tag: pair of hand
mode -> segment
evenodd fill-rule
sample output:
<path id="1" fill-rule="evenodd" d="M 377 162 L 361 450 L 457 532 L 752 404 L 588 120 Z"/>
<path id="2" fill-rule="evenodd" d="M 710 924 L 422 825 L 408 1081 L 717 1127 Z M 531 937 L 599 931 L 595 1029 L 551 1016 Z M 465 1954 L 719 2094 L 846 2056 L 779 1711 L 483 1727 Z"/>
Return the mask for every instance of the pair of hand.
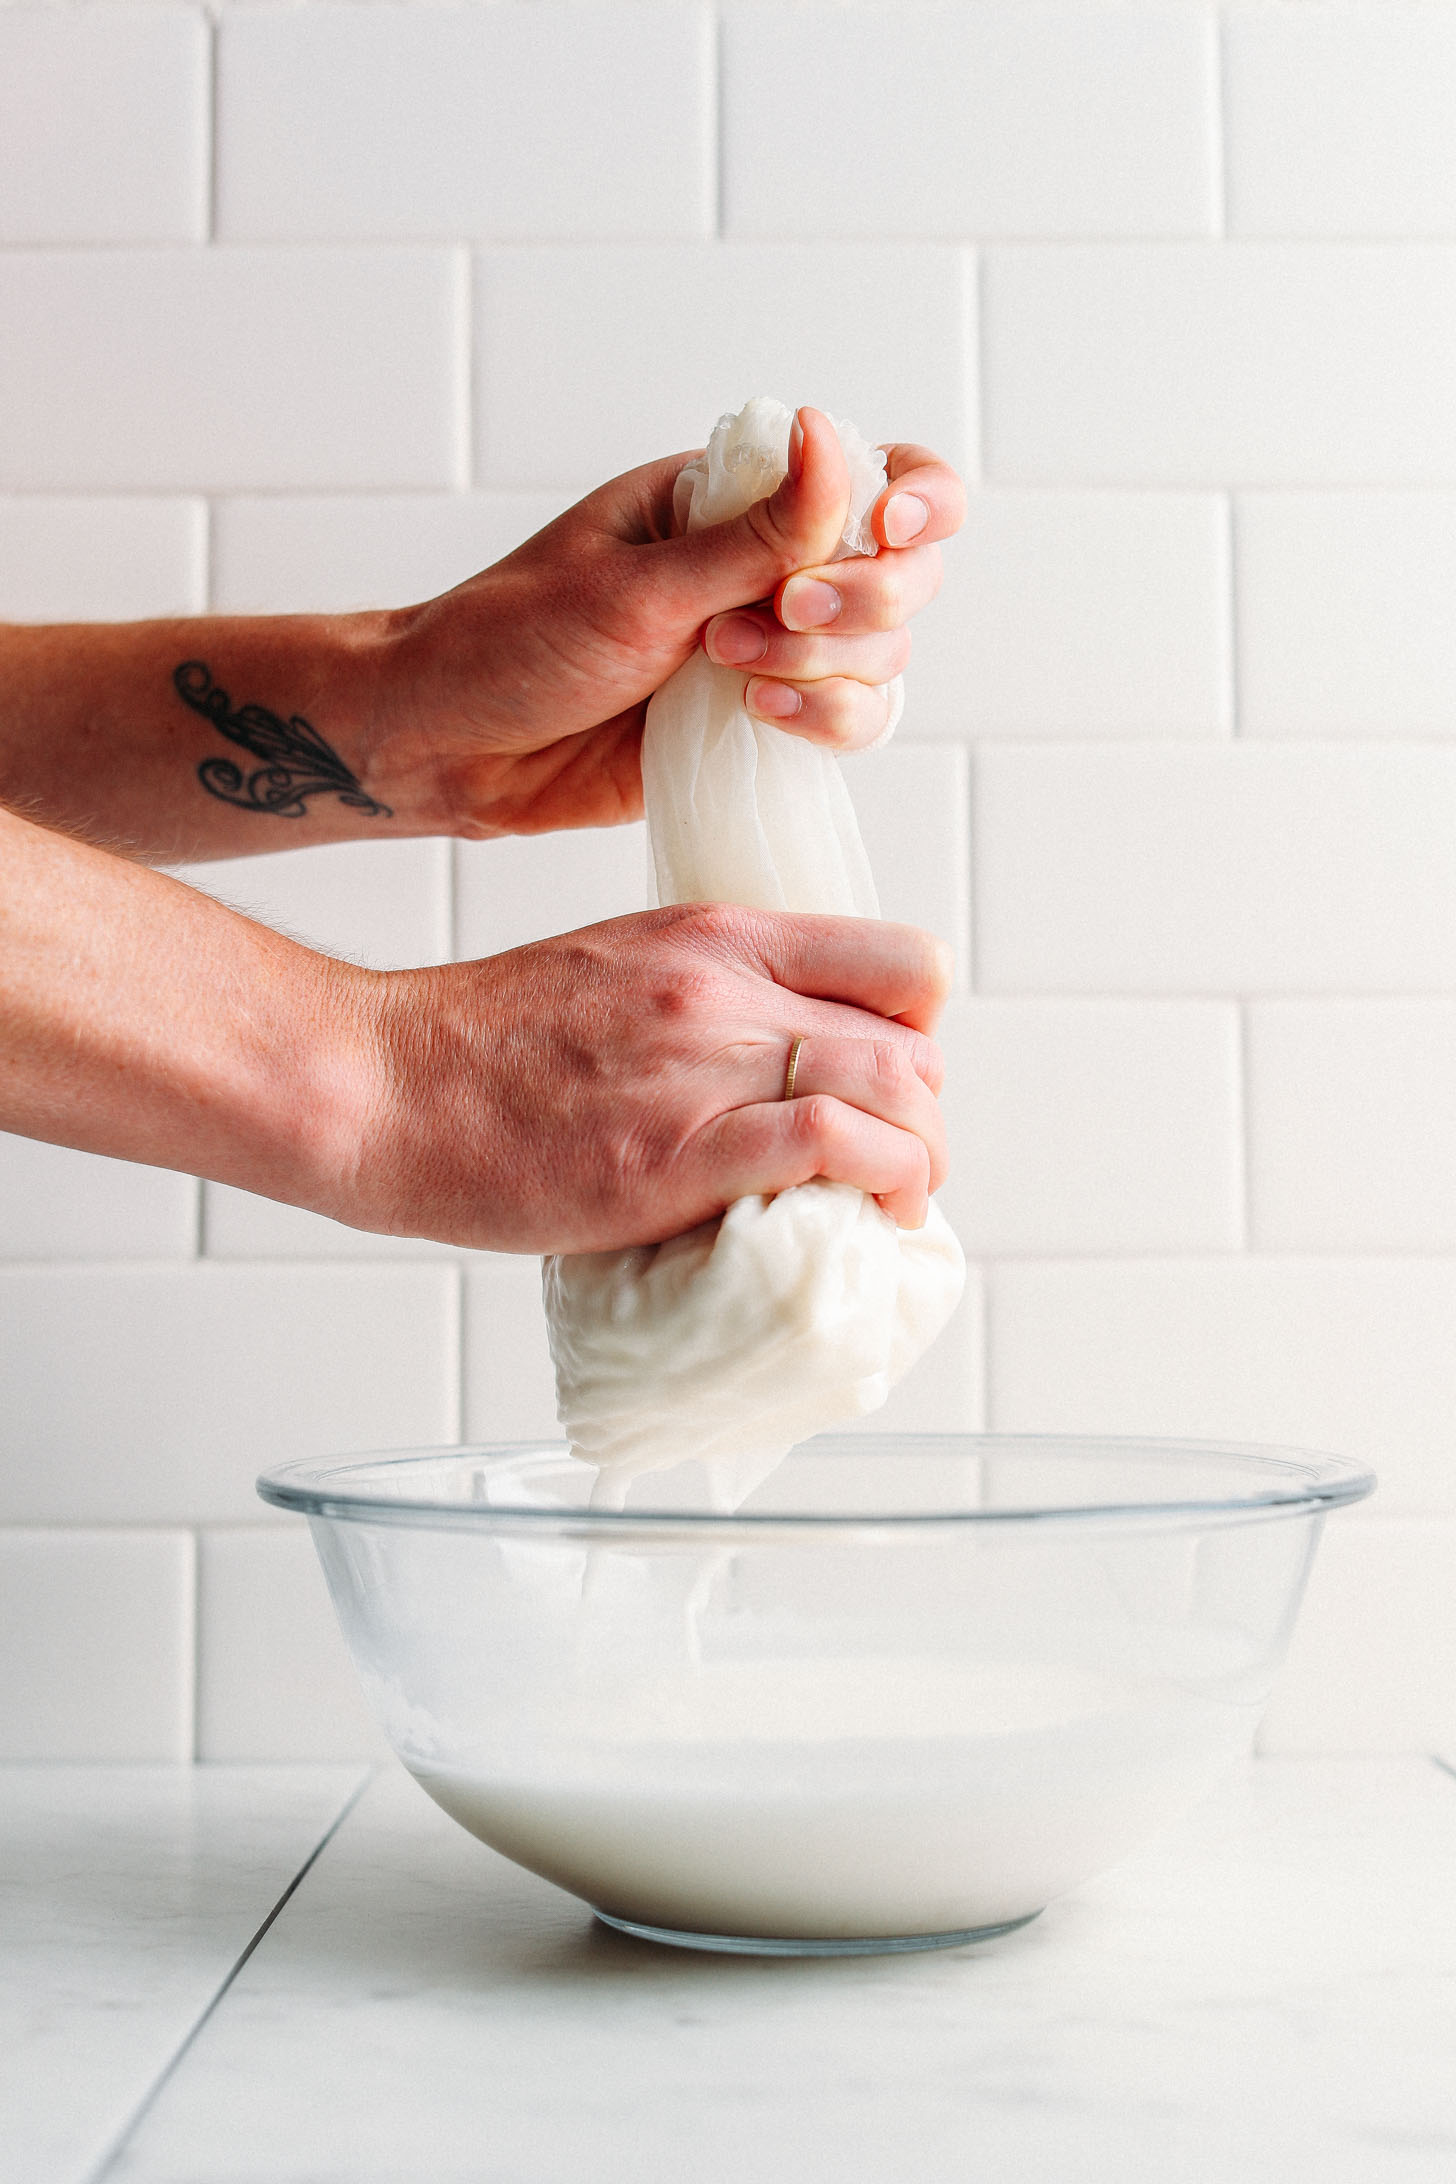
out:
<path id="1" fill-rule="evenodd" d="M 529 1250 L 588 1250 L 663 1239 L 715 1214 L 735 1198 L 823 1176 L 871 1191 L 902 1226 L 918 1227 L 945 1171 L 940 1055 L 930 1036 L 949 984 L 946 950 L 910 927 L 752 913 L 719 906 L 648 912 L 476 963 L 391 975 L 375 998 L 393 1093 L 335 1211 L 366 1226 L 406 1225 L 459 1242 Z M 832 562 L 848 505 L 848 477 L 833 426 L 816 410 L 796 420 L 788 476 L 776 494 L 735 521 L 685 537 L 672 535 L 672 488 L 687 456 L 651 464 L 598 490 L 493 569 L 395 620 L 405 712 L 392 705 L 371 791 L 396 804 L 435 801 L 441 827 L 470 836 L 616 823 L 641 813 L 640 741 L 647 700 L 700 642 L 713 660 L 745 669 L 750 712 L 841 751 L 873 743 L 886 723 L 883 689 L 909 658 L 906 619 L 937 592 L 940 541 L 963 520 L 956 474 L 919 446 L 889 447 L 886 488 L 871 513 L 877 556 Z M 792 1103 L 782 1093 L 793 1038 L 803 1037 Z"/>

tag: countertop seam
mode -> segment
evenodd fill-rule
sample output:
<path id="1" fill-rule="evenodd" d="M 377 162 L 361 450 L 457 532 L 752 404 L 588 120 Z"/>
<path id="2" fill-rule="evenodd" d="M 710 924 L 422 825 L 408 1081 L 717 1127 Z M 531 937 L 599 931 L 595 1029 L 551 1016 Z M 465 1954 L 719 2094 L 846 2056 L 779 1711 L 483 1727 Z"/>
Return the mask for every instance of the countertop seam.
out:
<path id="1" fill-rule="evenodd" d="M 338 1812 L 246 1943 L 207 2002 L 97 2163 L 87 2173 L 81 2184 L 106 2184 L 147 2116 L 263 1940 L 360 1801 L 378 1770 L 372 1767 L 365 1770 Z"/>

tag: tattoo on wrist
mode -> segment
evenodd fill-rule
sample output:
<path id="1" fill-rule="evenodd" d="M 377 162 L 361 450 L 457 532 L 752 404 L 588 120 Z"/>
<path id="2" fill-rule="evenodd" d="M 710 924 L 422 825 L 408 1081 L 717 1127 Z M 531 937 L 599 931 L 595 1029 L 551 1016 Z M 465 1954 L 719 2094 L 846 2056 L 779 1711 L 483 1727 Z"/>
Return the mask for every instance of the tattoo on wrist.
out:
<path id="1" fill-rule="evenodd" d="M 225 757 L 208 758 L 197 767 L 197 777 L 207 793 L 240 808 L 283 818 L 305 817 L 309 796 L 335 794 L 342 804 L 371 816 L 392 817 L 391 809 L 368 795 L 353 772 L 307 720 L 296 714 L 285 720 L 259 704 L 246 704 L 234 711 L 229 693 L 214 682 L 207 664 L 195 660 L 179 664 L 173 675 L 174 688 L 184 703 L 210 721 L 223 736 L 265 762 L 249 773 Z"/>

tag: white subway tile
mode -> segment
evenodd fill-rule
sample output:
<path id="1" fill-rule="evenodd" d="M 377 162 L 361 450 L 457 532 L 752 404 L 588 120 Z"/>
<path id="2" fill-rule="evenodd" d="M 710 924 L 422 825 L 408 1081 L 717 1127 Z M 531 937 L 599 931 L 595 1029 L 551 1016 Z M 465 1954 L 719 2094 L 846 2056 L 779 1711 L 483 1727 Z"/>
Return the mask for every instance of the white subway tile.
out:
<path id="1" fill-rule="evenodd" d="M 1456 1001 L 1384 999 L 1268 1002 L 1253 1005 L 1249 1015 L 1250 1153 L 1254 1242 L 1264 1250 L 1435 1251 L 1456 1249 Z"/>
<path id="2" fill-rule="evenodd" d="M 838 1430 L 853 1433 L 977 1432 L 984 1428 L 986 1411 L 986 1368 L 984 1348 L 984 1300 L 980 1270 L 969 1267 L 964 1296 L 939 1338 L 892 1390 L 883 1408 Z"/>
<path id="3" fill-rule="evenodd" d="M 191 1177 L 167 1170 L 106 1158 L 23 1137 L 0 1133 L 0 1259 L 191 1257 L 196 1242 L 198 1185 Z"/>
<path id="4" fill-rule="evenodd" d="M 411 604 L 450 589 L 507 554 L 561 513 L 571 496 L 558 493 L 294 497 L 276 496 L 222 500 L 213 511 L 212 602 L 217 610 L 236 613 L 330 611 Z"/>
<path id="5" fill-rule="evenodd" d="M 1414 236 L 1456 232 L 1456 23 L 1449 6 L 1382 5 L 1234 8 L 1225 28 L 1229 221 L 1235 233 L 1271 235 Z"/>
<path id="6" fill-rule="evenodd" d="M 1456 1741 L 1456 1523 L 1389 1520 L 1376 1516 L 1359 1524 L 1345 1524 L 1337 1514 L 1327 1523 L 1289 1653 L 1260 1732 L 1259 1748 L 1266 1753 L 1430 1750 Z"/>
<path id="7" fill-rule="evenodd" d="M 667 453 L 702 445 L 719 414 L 762 392 L 792 403 L 811 402 L 852 419 L 872 439 L 922 441 L 960 464 L 968 456 L 969 268 L 956 251 L 932 246 L 759 246 L 733 245 L 483 251 L 476 276 L 478 467 L 482 480 L 510 487 L 600 478 Z"/>
<path id="8" fill-rule="evenodd" d="M 1380 991 L 1444 987 L 1456 963 L 1456 751 L 1437 748 L 1233 743 L 1225 745 L 984 745 L 977 756 L 974 801 L 978 982 L 993 991 Z"/>
<path id="9" fill-rule="evenodd" d="M 388 1756 L 388 1745 L 372 1719 L 331 1607 L 326 1584 L 307 1527 L 301 1522 L 287 1530 L 221 1529 L 204 1531 L 200 1538 L 197 1691 L 197 1758 L 217 1762 L 377 1760 Z"/>
<path id="10" fill-rule="evenodd" d="M 987 474 L 998 482 L 1226 484 L 1427 484 L 1456 481 L 1456 408 L 1449 396 L 1456 365 L 1456 249 L 1436 244 L 1248 244 L 1000 246 L 986 253 L 984 293 Z"/>
<path id="11" fill-rule="evenodd" d="M 644 827 L 639 823 L 616 828 L 578 829 L 537 837 L 506 837 L 493 841 L 459 843 L 456 848 L 455 952 L 460 960 L 470 960 L 647 908 L 652 899 Z"/>
<path id="12" fill-rule="evenodd" d="M 949 745 L 920 745 L 896 740 L 882 750 L 851 755 L 844 763 L 844 776 L 851 793 L 885 917 L 919 926 L 936 934 L 954 951 L 963 981 L 969 953 L 968 768 L 965 750 Z"/>
<path id="13" fill-rule="evenodd" d="M 1235 527 L 1240 725 L 1249 736 L 1451 736 L 1456 729 L 1456 494 L 1424 492 L 1251 494 L 1238 499 Z"/>
<path id="14" fill-rule="evenodd" d="M 177 1762 L 192 1758 L 194 1542 L 187 1532 L 0 1530 L 0 1760 Z"/>
<path id="15" fill-rule="evenodd" d="M 1130 1433 L 1305 1445 L 1369 1461 L 1380 1475 L 1379 1511 L 1394 1516 L 1456 1513 L 1456 1351 L 1450 1334 L 1456 1312 L 1456 1261 L 1229 1259 L 1003 1263 L 991 1269 L 991 1402 L 996 1430 Z"/>
<path id="16" fill-rule="evenodd" d="M 0 309 L 8 334 L 0 353 L 0 487 L 82 490 L 444 487 L 455 481 L 463 403 L 459 318 L 461 259 L 456 251 L 250 249 L 12 252 L 0 257 Z"/>
<path id="17" fill-rule="evenodd" d="M 915 734 L 941 732 L 988 737 L 1220 736 L 1229 732 L 1226 515 L 1222 501 L 1210 495 L 984 491 L 971 495 L 965 529 L 945 552 L 945 581 L 937 603 L 913 624 L 915 648 L 908 685 Z"/>
<path id="18" fill-rule="evenodd" d="M 466 960 L 643 909 L 652 901 L 644 829 L 639 824 L 618 828 L 573 830 L 549 836 L 509 838 L 457 846 L 456 954 Z M 886 916 L 921 925 L 945 939 L 964 965 L 967 946 L 968 888 L 965 835 L 968 798 L 965 753 L 952 747 L 894 743 L 881 752 L 857 754 L 845 763 L 845 777 L 856 805 Z"/>
<path id="19" fill-rule="evenodd" d="M 456 1429 L 455 1270 L 425 1266 L 202 1266 L 180 1270 L 144 1267 L 0 1269 L 0 1523 L 249 1522 L 261 1517 L 253 1482 L 258 1471 L 290 1457 L 448 1441 Z"/>
<path id="20" fill-rule="evenodd" d="M 978 1001 L 953 1003 L 939 1034 L 948 1065 L 944 1104 L 953 1167 L 943 1200 L 967 1251 L 980 1255 L 1194 1251 L 1237 1247 L 1241 1240 L 1242 1192 L 1237 1021 L 1232 1005 L 1200 1002 Z"/>
<path id="21" fill-rule="evenodd" d="M 556 1421 L 554 1382 L 541 1295 L 540 1264 L 536 1258 L 503 1256 L 477 1259 L 466 1273 L 463 1340 L 463 1431 L 467 1440 L 560 1439 L 561 1431 Z"/>
<path id="22" fill-rule="evenodd" d="M 174 868 L 174 876 L 250 916 L 324 951 L 377 968 L 411 968 L 448 959 L 450 924 L 450 844 L 441 838 L 345 842 Z"/>
<path id="23" fill-rule="evenodd" d="M 0 498 L 0 617 L 18 621 L 123 620 L 193 613 L 204 604 L 207 512 L 197 500 L 12 496 Z"/>
<path id="24" fill-rule="evenodd" d="M 311 1211 L 216 1182 L 203 1183 L 203 1252 L 208 1259 L 334 1259 L 454 1261 L 462 1255 L 458 1250 L 429 1239 L 395 1236 L 353 1228 Z"/>
<path id="25" fill-rule="evenodd" d="M 627 4 L 561 5 L 257 8 L 224 16 L 218 59 L 219 227 L 224 237 L 249 239 L 490 237 L 557 240 L 705 235 L 712 231 L 714 194 L 709 160 L 711 33 L 705 7 Z"/>
<path id="26" fill-rule="evenodd" d="M 904 236 L 918 239 L 987 233 L 1048 235 L 1208 233 L 1214 225 L 1215 38 L 1207 13 L 1143 7 L 1013 5 L 929 8 L 759 5 L 729 7 L 724 26 L 723 128 L 726 231 L 742 236 Z"/>
<path id="27" fill-rule="evenodd" d="M 202 12 L 182 7 L 71 8 L 17 6 L 0 8 L 0 243 L 110 243 L 202 240 L 207 221 L 208 31 Z"/>

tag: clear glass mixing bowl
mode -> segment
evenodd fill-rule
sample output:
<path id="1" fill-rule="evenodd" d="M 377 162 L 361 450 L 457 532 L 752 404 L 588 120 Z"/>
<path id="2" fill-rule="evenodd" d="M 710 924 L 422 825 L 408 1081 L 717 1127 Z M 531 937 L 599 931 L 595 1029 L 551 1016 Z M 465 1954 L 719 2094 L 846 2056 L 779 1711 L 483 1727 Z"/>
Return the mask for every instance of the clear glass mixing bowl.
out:
<path id="1" fill-rule="evenodd" d="M 609 1923 L 664 1942 L 771 1953 L 853 1953 L 954 1944 L 1017 1926 L 1192 1804 L 1248 1746 L 1289 1637 L 1325 1514 L 1372 1491 L 1372 1475 L 1351 1462 L 1292 1450 L 1112 1439 L 884 1435 L 805 1443 L 735 1515 L 712 1514 L 692 1466 L 638 1481 L 625 1512 L 589 1508 L 593 1473 L 554 1444 L 471 1447 L 291 1463 L 259 1480 L 265 1500 L 307 1514 L 344 1633 L 373 1708 L 404 1764 L 447 1812 L 501 1852 L 583 1898 Z"/>

